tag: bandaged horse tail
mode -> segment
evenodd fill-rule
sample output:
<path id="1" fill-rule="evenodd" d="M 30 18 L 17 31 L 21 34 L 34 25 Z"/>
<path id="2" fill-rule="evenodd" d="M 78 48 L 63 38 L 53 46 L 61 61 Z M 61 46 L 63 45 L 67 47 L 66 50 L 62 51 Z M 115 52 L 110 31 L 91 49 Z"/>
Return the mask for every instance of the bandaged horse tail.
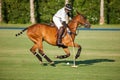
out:
<path id="1" fill-rule="evenodd" d="M 29 28 L 26 28 L 24 29 L 20 32 L 14 35 L 16 36 L 16 37 L 20 35 L 28 29 Z"/>

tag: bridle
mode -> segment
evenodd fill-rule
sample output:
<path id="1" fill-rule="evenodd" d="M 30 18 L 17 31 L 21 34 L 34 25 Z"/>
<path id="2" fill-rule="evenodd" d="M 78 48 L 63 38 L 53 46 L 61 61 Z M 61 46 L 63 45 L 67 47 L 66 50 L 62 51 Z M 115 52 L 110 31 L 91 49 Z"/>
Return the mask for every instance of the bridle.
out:
<path id="1" fill-rule="evenodd" d="M 76 36 L 79 34 L 79 30 L 77 29 L 76 28 L 76 32 L 72 32 L 71 30 L 70 35 L 72 35 L 72 34 Z M 84 26 L 88 26 L 87 22 L 86 24 L 85 22 Z M 81 24 L 80 27 L 82 26 Z M 75 28 L 70 28 L 73 29 Z"/>
<path id="2" fill-rule="evenodd" d="M 79 35 L 75 32 L 70 32 L 70 35 L 72 35 L 72 34 L 76 36 Z"/>
<path id="3" fill-rule="evenodd" d="M 76 36 L 79 34 L 79 29 L 78 32 L 71 32 L 75 30 L 77 31 L 76 27 L 74 27 L 69 29 L 71 29 L 70 35 L 72 35 L 72 34 Z M 78 24 L 80 22 L 73 20 L 72 19 L 72 23 L 77 23 Z M 90 24 L 84 23 L 86 24 L 80 24 L 83 25 L 86 27 Z M 83 15 L 83 17 L 84 17 L 84 16 Z M 77 24 L 77 26 L 78 26 L 78 25 Z"/>

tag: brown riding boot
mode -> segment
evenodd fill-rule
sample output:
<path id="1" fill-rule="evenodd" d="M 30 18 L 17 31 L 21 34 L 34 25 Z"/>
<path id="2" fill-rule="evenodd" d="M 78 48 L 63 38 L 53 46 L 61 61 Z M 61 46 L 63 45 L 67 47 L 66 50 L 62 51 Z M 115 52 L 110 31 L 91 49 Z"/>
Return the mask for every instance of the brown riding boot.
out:
<path id="1" fill-rule="evenodd" d="M 62 43 L 62 36 L 65 30 L 64 26 L 63 28 L 62 26 L 58 31 L 57 41 L 57 45 L 61 47 L 65 45 Z"/>

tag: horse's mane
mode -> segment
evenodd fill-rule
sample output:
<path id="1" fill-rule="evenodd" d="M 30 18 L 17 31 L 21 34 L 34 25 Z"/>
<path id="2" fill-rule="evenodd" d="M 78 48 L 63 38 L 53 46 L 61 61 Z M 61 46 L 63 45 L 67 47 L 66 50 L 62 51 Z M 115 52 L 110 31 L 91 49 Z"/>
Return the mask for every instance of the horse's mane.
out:
<path id="1" fill-rule="evenodd" d="M 74 18 L 79 15 L 80 15 L 85 19 L 87 19 L 86 15 L 85 17 L 84 14 L 82 14 L 77 11 L 76 10 L 77 14 L 77 15 L 72 18 Z"/>

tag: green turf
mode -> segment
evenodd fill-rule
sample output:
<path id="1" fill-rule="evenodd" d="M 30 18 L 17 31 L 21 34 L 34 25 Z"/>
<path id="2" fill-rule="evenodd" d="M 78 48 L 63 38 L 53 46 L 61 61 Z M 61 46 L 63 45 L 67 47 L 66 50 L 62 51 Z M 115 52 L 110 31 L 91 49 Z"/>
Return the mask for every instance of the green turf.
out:
<path id="1" fill-rule="evenodd" d="M 25 33 L 22 35 L 18 37 L 15 37 L 15 33 L 19 32 L 21 30 L 0 30 L 0 80 L 120 80 L 120 31 L 80 31 L 78 36 L 76 38 L 75 42 L 81 44 L 82 48 L 81 56 L 78 60 L 77 58 L 76 65 L 79 67 L 77 68 L 73 68 L 71 67 L 73 60 L 73 53 L 72 48 L 69 48 L 71 52 L 71 56 L 70 57 L 66 59 L 62 59 L 62 60 L 54 58 L 54 56 L 64 54 L 63 50 L 60 48 L 49 45 L 45 43 L 44 44 L 44 50 L 47 55 L 54 61 L 55 61 L 56 66 L 54 67 L 49 65 L 47 61 L 44 58 L 43 60 L 46 65 L 40 65 L 39 62 L 36 57 L 32 55 L 32 54 L 29 50 L 32 46 L 33 44 L 27 37 Z M 69 64 L 71 65 L 66 65 L 67 62 L 71 63 Z M 76 48 L 75 51 L 77 50 Z"/>

